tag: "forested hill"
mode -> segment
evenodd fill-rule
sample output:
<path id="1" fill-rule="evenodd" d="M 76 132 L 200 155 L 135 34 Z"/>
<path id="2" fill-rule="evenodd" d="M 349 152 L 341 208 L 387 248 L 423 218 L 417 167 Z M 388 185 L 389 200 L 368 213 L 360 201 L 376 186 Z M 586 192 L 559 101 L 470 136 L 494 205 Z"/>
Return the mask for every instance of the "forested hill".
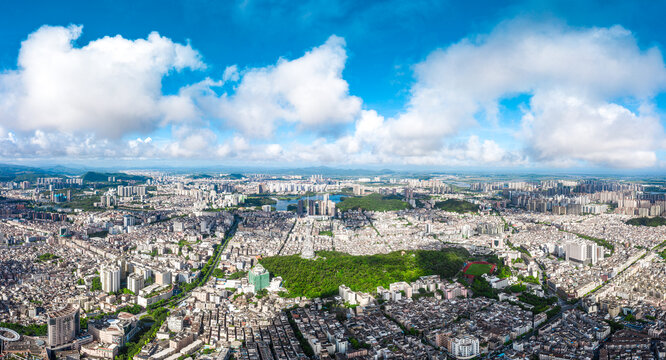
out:
<path id="1" fill-rule="evenodd" d="M 261 264 L 274 276 L 280 276 L 291 297 L 304 296 L 311 298 L 330 296 L 338 293 L 338 287 L 343 284 L 349 286 L 353 291 L 374 292 L 378 286 L 388 287 L 393 282 L 406 281 L 410 282 L 426 275 L 439 275 L 446 278 L 451 278 L 461 269 L 464 263 L 469 257 L 469 253 L 464 248 L 449 248 L 442 250 L 432 250 L 398 251 L 389 253 L 366 256 L 355 256 L 339 252 L 327 251 L 317 252 L 318 259 L 314 260 L 303 259 L 298 255 L 269 257 L 261 260 Z"/>
<path id="2" fill-rule="evenodd" d="M 114 177 L 118 180 L 123 180 L 128 181 L 132 180 L 141 182 L 147 180 L 148 178 L 144 176 L 138 175 L 132 175 L 124 173 L 103 173 L 90 171 L 83 174 L 83 182 L 107 182 L 109 177 Z"/>

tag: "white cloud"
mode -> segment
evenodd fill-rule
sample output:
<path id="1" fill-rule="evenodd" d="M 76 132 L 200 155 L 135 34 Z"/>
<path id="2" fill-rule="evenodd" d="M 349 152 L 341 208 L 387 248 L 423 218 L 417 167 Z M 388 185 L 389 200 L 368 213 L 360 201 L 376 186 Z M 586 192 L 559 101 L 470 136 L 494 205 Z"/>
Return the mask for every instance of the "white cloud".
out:
<path id="1" fill-rule="evenodd" d="M 224 72 L 223 75 L 223 81 L 225 82 L 232 81 L 230 82 L 235 82 L 239 80 L 240 76 L 239 74 L 237 65 L 232 65 L 227 67 L 226 67 Z"/>
<path id="2" fill-rule="evenodd" d="M 500 147 L 497 143 L 492 140 L 485 140 L 481 142 L 478 136 L 474 135 L 469 137 L 465 151 L 464 158 L 482 163 L 498 163 L 506 159 L 507 154 L 506 150 Z"/>
<path id="3" fill-rule="evenodd" d="M 292 60 L 281 59 L 273 66 L 244 70 L 233 94 L 225 94 L 218 98 L 211 99 L 212 93 L 200 101 L 208 104 L 206 108 L 211 108 L 216 116 L 227 121 L 231 127 L 241 130 L 246 136 L 268 138 L 274 134 L 277 121 L 283 120 L 297 124 L 302 128 L 308 130 L 330 130 L 341 124 L 352 122 L 360 111 L 361 100 L 354 96 L 350 96 L 347 82 L 341 77 L 346 59 L 345 42 L 341 37 L 331 36 L 324 44 L 309 51 L 302 57 Z M 233 80 L 237 70 L 232 67 L 225 70 L 224 80 Z"/>
<path id="4" fill-rule="evenodd" d="M 66 133 L 93 133 L 100 137 L 117 139 L 128 133 L 148 133 L 154 130 L 164 121 L 182 120 L 197 114 L 190 100 L 175 96 L 162 96 L 161 78 L 171 71 L 178 71 L 186 68 L 197 69 L 204 67 L 197 52 L 188 45 L 177 44 L 153 31 L 146 39 L 128 40 L 119 36 L 97 39 L 82 47 L 75 47 L 73 42 L 81 36 L 82 26 L 58 27 L 43 26 L 31 35 L 21 44 L 17 70 L 0 75 L 0 123 L 17 131 L 28 132 L 38 130 L 43 132 L 58 131 Z"/>
<path id="5" fill-rule="evenodd" d="M 284 147 L 279 159 L 283 162 L 298 162 L 355 165 L 370 164 L 380 164 L 435 165 L 465 166 L 483 164 L 495 166 L 509 166 L 525 163 L 525 159 L 518 154 L 508 151 L 492 140 L 481 140 L 478 136 L 472 135 L 463 142 L 452 143 L 442 147 L 435 151 L 417 155 L 394 154 L 386 145 L 395 142 L 383 117 L 372 110 L 363 110 L 355 125 L 355 133 L 330 141 L 320 138 L 308 144 L 293 142 Z"/>
<path id="6" fill-rule="evenodd" d="M 195 157 L 210 156 L 207 152 L 217 144 L 217 137 L 214 132 L 209 129 L 203 128 L 177 127 L 172 130 L 172 138 L 170 143 L 167 148 L 167 153 L 172 157 Z"/>
<path id="7" fill-rule="evenodd" d="M 441 149 L 447 139 L 463 130 L 479 125 L 478 119 L 489 120 L 484 126 L 497 126 L 498 104 L 502 99 L 520 94 L 534 95 L 523 125 L 531 131 L 520 133 L 526 137 L 517 139 L 525 142 L 535 160 L 565 159 L 607 166 L 650 166 L 655 164 L 658 140 L 665 135 L 657 117 L 634 113 L 611 100 L 629 97 L 645 103 L 666 86 L 666 70 L 660 51 L 655 47 L 642 51 L 630 32 L 619 26 L 578 30 L 556 25 L 511 22 L 500 26 L 490 34 L 466 39 L 445 49 L 434 51 L 426 60 L 415 67 L 416 80 L 406 112 L 386 122 L 385 129 L 390 134 L 388 142 L 383 145 L 386 151 L 407 156 L 426 155 Z M 650 133 L 628 129 L 649 128 Z"/>
<path id="8" fill-rule="evenodd" d="M 636 168 L 654 166 L 658 160 L 654 149 L 665 146 L 661 142 L 664 137 L 664 131 L 657 116 L 647 108 L 637 114 L 617 104 L 603 102 L 595 103 L 587 102 L 575 97 L 558 94 L 548 94 L 547 96 L 535 95 L 531 101 L 532 111 L 523 116 L 524 136 L 528 139 L 529 149 L 538 161 L 561 161 L 569 159 L 576 159 L 606 166 L 613 166 L 627 168 Z"/>
<path id="9" fill-rule="evenodd" d="M 280 163 L 464 165 L 512 166 L 538 163 L 553 166 L 598 165 L 620 167 L 643 167 L 659 165 L 657 151 L 666 148 L 664 129 L 653 108 L 653 97 L 666 87 L 666 68 L 658 48 L 640 49 L 633 35 L 622 27 L 575 29 L 560 25 L 507 22 L 486 35 L 471 37 L 432 53 L 414 68 L 415 78 L 405 109 L 394 117 L 386 118 L 372 109 L 362 109 L 362 99 L 349 94 L 349 86 L 342 75 L 347 58 L 344 39 L 334 36 L 295 60 L 279 59 L 274 66 L 241 69 L 236 65 L 227 66 L 220 80 L 205 79 L 182 88 L 176 95 L 164 95 L 160 84 L 165 75 L 177 70 L 205 68 L 200 55 L 188 44 L 183 46 L 152 32 L 146 39 L 128 40 L 119 36 L 99 38 L 80 48 L 73 45 L 81 34 L 81 27 L 42 27 L 21 44 L 17 69 L 0 74 L 0 156 L 107 158 L 188 158 Z M 500 101 L 522 94 L 530 95 L 519 125 L 507 125 L 500 117 Z M 513 133 L 515 146 L 501 146 L 511 142 L 501 138 Z M 171 125 L 171 137 L 155 131 Z M 316 139 L 305 143 L 300 136 Z"/>

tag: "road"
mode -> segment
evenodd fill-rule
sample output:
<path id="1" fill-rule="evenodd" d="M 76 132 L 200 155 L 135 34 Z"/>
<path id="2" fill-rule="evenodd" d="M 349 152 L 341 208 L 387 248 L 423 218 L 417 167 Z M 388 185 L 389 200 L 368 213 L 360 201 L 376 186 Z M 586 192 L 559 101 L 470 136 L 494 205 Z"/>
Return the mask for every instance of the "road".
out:
<path id="1" fill-rule="evenodd" d="M 527 339 L 537 333 L 538 328 L 542 328 L 550 323 L 555 321 L 561 317 L 563 313 L 580 305 L 582 301 L 582 298 L 578 299 L 575 303 L 571 304 L 558 297 L 558 303 L 561 308 L 559 312 L 554 316 L 549 319 L 543 323 L 528 336 L 524 339 Z M 656 251 L 659 245 L 651 250 L 647 250 L 643 256 L 632 263 L 625 268 L 621 271 L 612 279 L 603 284 L 600 288 L 593 291 L 591 293 L 601 290 L 605 287 L 612 283 L 620 274 L 626 271 L 630 268 L 637 265 L 644 259 L 650 260 L 649 255 L 656 256 Z M 487 359 L 492 358 L 498 354 L 502 353 L 508 349 L 509 345 L 503 347 L 500 349 L 488 354 L 486 357 Z M 583 297 L 590 295 L 589 293 Z"/>
<path id="2" fill-rule="evenodd" d="M 206 281 L 202 281 L 202 283 L 188 291 L 181 299 L 179 299 L 177 303 L 168 308 L 174 309 L 182 306 L 185 301 L 191 296 L 191 292 L 198 287 L 203 285 L 207 282 L 209 278 L 211 273 L 217 268 L 221 255 L 224 251 L 228 243 L 233 237 L 235 233 L 238 224 L 239 218 L 238 216 L 234 216 L 234 220 L 229 230 L 220 244 L 220 249 L 216 252 L 216 256 L 214 261 L 209 268 L 208 273 L 204 275 Z M 143 316 L 148 314 L 148 310 L 146 308 L 144 311 L 136 315 L 139 319 Z"/>

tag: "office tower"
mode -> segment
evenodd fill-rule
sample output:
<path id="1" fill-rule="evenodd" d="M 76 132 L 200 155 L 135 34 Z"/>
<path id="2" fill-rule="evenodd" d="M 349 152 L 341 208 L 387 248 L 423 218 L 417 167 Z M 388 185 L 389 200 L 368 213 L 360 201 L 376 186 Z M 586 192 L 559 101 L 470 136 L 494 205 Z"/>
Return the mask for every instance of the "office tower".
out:
<path id="1" fill-rule="evenodd" d="M 69 304 L 62 309 L 47 314 L 48 320 L 48 345 L 51 347 L 56 347 L 66 344 L 75 339 L 80 330 L 79 308 L 72 305 L 73 304 Z"/>
<path id="2" fill-rule="evenodd" d="M 119 267 L 115 266 L 103 266 L 100 270 L 100 278 L 103 291 L 108 293 L 113 292 L 120 290 L 120 285 L 121 271 Z"/>

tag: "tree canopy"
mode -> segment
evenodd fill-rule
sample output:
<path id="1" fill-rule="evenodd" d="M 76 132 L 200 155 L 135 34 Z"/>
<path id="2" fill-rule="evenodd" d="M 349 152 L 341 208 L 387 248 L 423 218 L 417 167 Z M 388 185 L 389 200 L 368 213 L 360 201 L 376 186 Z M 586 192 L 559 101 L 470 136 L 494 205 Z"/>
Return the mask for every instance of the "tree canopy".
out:
<path id="1" fill-rule="evenodd" d="M 324 297 L 338 294 L 338 287 L 343 284 L 349 286 L 353 291 L 374 292 L 378 286 L 388 287 L 390 283 L 402 281 L 413 281 L 422 276 L 431 275 L 439 275 L 446 278 L 451 278 L 459 271 L 470 255 L 464 248 L 448 248 L 441 250 L 398 251 L 385 254 L 381 254 L 366 256 L 355 256 L 344 253 L 331 251 L 322 251 L 317 253 L 318 258 L 314 260 L 303 259 L 298 255 L 268 257 L 261 260 L 261 264 L 274 276 L 281 276 L 284 281 L 283 285 L 289 290 L 288 296 Z"/>
<path id="2" fill-rule="evenodd" d="M 452 199 L 446 199 L 448 200 L 437 202 L 435 204 L 435 208 L 446 211 L 450 212 L 463 213 L 473 213 L 478 211 L 479 206 L 470 202 L 464 200 Z"/>
<path id="3" fill-rule="evenodd" d="M 666 218 L 656 216 L 658 217 L 640 217 L 631 219 L 626 222 L 627 224 L 637 226 L 643 226 L 656 227 L 666 225 Z"/>
<path id="4" fill-rule="evenodd" d="M 383 196 L 380 194 L 375 193 L 361 197 L 349 197 L 345 198 L 335 206 L 341 211 L 346 211 L 354 209 L 357 209 L 369 211 L 377 211 L 381 212 L 402 210 L 410 208 L 409 204 L 393 196 Z"/>

